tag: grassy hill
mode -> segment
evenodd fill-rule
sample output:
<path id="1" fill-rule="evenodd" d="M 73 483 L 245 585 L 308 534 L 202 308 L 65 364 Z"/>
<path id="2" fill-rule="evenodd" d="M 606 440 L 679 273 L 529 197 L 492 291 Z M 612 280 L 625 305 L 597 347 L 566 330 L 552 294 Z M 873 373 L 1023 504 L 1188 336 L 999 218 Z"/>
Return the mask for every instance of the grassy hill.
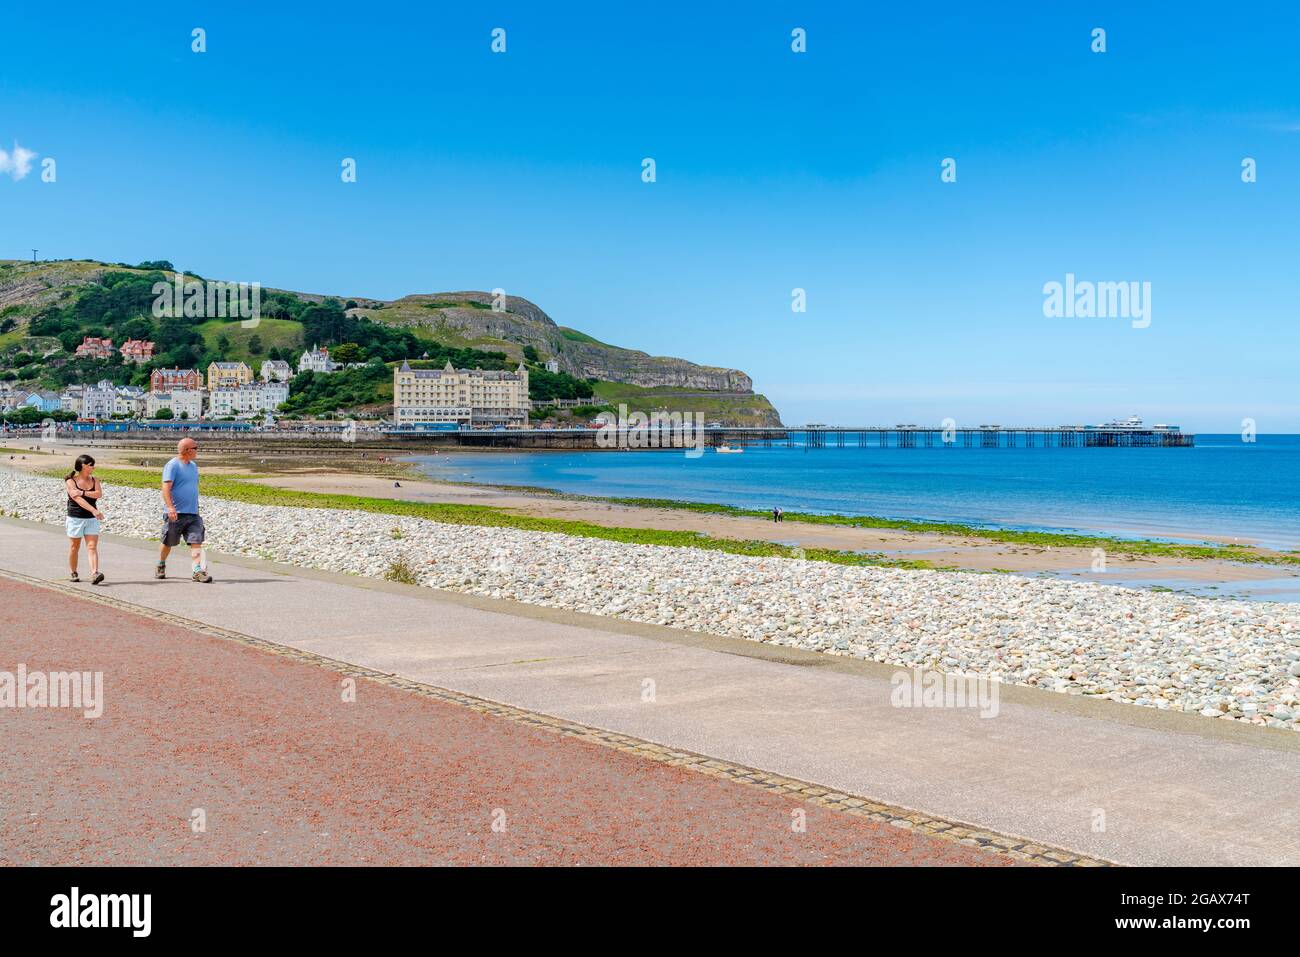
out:
<path id="1" fill-rule="evenodd" d="M 75 359 L 70 354 L 85 335 L 111 336 L 117 344 L 128 338 L 150 338 L 159 343 L 157 364 L 205 368 L 209 361 L 245 361 L 257 368 L 265 358 L 285 358 L 293 364 L 304 347 L 319 343 L 351 361 L 393 362 L 427 355 L 438 364 L 449 360 L 459 367 L 512 368 L 523 360 L 534 371 L 535 399 L 551 396 L 580 398 L 595 393 L 594 402 L 626 403 L 632 410 L 651 412 L 659 408 L 704 413 L 707 418 L 733 424 L 780 424 L 777 412 L 763 396 L 753 393 L 750 378 L 739 370 L 699 365 L 680 358 L 655 356 L 605 343 L 581 331 L 558 325 L 535 304 L 515 296 L 496 304 L 489 292 L 465 291 L 413 295 L 390 301 L 262 289 L 263 316 L 256 328 L 244 328 L 238 319 L 154 318 L 152 283 L 175 278 L 169 263 L 110 264 L 88 260 L 48 262 L 0 260 L 0 377 L 26 385 L 53 388 L 105 378 L 137 384 L 147 383 L 148 367 L 123 366 L 116 358 L 110 361 Z M 391 388 L 371 390 L 351 382 L 346 388 L 320 391 L 319 401 L 345 400 L 375 411 L 391 399 Z M 547 375 L 541 365 L 551 359 L 559 365 L 559 377 Z"/>
<path id="2" fill-rule="evenodd" d="M 201 323 L 197 328 L 207 348 L 217 352 L 223 336 L 230 345 L 221 351 L 226 361 L 242 361 L 259 366 L 273 348 L 298 355 L 310 344 L 304 343 L 303 325 L 299 321 L 263 318 L 255 329 L 243 328 L 240 322 L 215 319 Z M 258 346 L 255 351 L 250 345 Z"/>
<path id="3" fill-rule="evenodd" d="M 752 394 L 729 394 L 714 392 L 694 392 L 673 387 L 644 387 L 622 383 L 600 381 L 593 385 L 596 401 L 617 411 L 619 404 L 626 405 L 629 412 L 642 412 L 648 415 L 658 410 L 677 411 L 684 413 L 702 413 L 706 422 L 718 421 L 730 425 L 756 426 L 771 425 L 772 408 L 763 396 Z"/>

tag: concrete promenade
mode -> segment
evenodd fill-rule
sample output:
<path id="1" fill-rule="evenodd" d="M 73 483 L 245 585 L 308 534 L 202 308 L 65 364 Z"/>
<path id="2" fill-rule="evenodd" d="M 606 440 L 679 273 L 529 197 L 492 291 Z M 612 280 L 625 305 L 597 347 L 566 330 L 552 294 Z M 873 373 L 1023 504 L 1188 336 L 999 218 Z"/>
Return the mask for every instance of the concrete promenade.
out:
<path id="1" fill-rule="evenodd" d="M 95 598 L 163 613 L 363 668 L 822 786 L 828 790 L 1039 843 L 1125 864 L 1300 864 L 1300 822 L 1295 795 L 1300 778 L 1300 744 L 1296 734 L 1019 688 L 1003 688 L 998 716 L 982 719 L 977 710 L 891 707 L 890 667 L 601 618 L 280 566 L 249 559 L 214 556 L 210 587 L 189 582 L 185 556 L 174 555 L 168 582 L 152 580 L 153 544 L 106 538 L 102 546 L 107 587 L 75 586 Z M 0 569 L 35 579 L 66 580 L 63 529 L 0 519 Z M 33 633 L 59 629 L 57 615 Z M 178 632 L 173 643 L 179 653 L 189 636 Z"/>

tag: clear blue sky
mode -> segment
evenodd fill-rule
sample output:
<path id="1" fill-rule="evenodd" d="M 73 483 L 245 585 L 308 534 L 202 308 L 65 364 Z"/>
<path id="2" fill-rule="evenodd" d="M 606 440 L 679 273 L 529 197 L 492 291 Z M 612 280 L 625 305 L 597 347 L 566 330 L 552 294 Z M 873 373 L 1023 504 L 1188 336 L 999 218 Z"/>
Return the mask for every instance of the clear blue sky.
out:
<path id="1" fill-rule="evenodd" d="M 33 172 L 19 181 L 0 173 L 0 257 L 166 259 L 209 276 L 309 291 L 376 296 L 499 286 L 536 302 L 558 321 L 620 345 L 745 369 L 790 422 L 1093 422 L 1134 412 L 1201 431 L 1235 431 L 1247 415 L 1265 432 L 1300 431 L 1300 242 L 1300 89 L 1298 5 L 1080 3 L 968 4 L 316 4 L 281 13 L 268 3 L 13 4 L 0 34 L 0 148 L 36 151 Z M 1044 319 L 1042 285 L 1070 272 L 1083 279 L 1152 282 L 1152 326 L 1139 331 L 1123 320 Z M 792 28 L 807 28 L 808 53 L 790 52 Z M 191 53 L 191 28 L 206 28 L 208 53 Z M 641 158 L 656 158 L 658 183 L 641 183 Z M 357 159 L 358 183 L 340 182 L 342 158 Z M 791 288 L 807 289 L 808 312 L 791 313 Z M 58 182 L 41 183 L 39 161 L 56 158 Z M 489 51 L 492 28 L 507 29 L 507 53 Z M 1107 53 L 1090 52 L 1092 28 L 1107 29 Z M 1240 162 L 1257 159 L 1258 183 L 1241 183 Z M 957 183 L 939 181 L 944 157 L 957 159 Z"/>

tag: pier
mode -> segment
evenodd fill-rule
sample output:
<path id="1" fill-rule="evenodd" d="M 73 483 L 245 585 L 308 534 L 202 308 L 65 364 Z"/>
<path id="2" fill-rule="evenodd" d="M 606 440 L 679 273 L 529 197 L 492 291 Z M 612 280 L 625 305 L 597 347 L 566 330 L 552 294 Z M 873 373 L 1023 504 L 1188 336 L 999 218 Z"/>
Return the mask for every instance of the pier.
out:
<path id="1" fill-rule="evenodd" d="M 839 447 L 914 448 L 919 447 L 932 448 L 948 446 L 961 448 L 1194 448 L 1195 436 L 1177 430 L 1091 427 L 986 427 L 941 429 L 914 426 L 876 427 L 827 427 L 788 428 L 786 442 L 812 448 Z"/>
<path id="2" fill-rule="evenodd" d="M 1195 436 L 1177 430 L 1087 427 L 987 427 L 943 429 L 914 426 L 878 427 L 835 426 L 799 427 L 709 427 L 702 430 L 704 446 L 775 446 L 802 447 L 807 450 L 830 448 L 985 448 L 1194 448 Z M 555 429 L 549 430 L 481 431 L 464 430 L 446 434 L 452 445 L 482 448 L 598 448 L 595 429 Z M 681 448 L 680 434 L 668 425 L 656 428 L 653 424 L 647 428 L 623 431 L 617 444 L 635 450 Z M 387 432 L 388 436 L 401 436 L 400 432 Z"/>
<path id="3" fill-rule="evenodd" d="M 801 447 L 808 451 L 830 448 L 940 448 L 971 449 L 1056 448 L 1194 448 L 1195 436 L 1175 429 L 1083 427 L 1019 427 L 931 428 L 916 426 L 707 427 L 689 431 L 683 444 L 681 427 L 666 423 L 618 432 L 612 443 L 595 428 L 496 430 L 478 429 L 430 430 L 358 423 L 351 432 L 341 423 L 301 429 L 208 429 L 198 421 L 186 427 L 166 430 L 59 428 L 56 440 L 79 446 L 99 444 L 142 449 L 158 449 L 173 446 L 182 431 L 200 439 L 208 448 L 253 454 L 321 453 L 347 455 L 357 450 L 390 451 L 400 454 L 453 447 L 495 449 L 650 451 L 699 446 L 766 447 Z M 0 436 L 40 438 L 39 429 L 12 429 Z"/>

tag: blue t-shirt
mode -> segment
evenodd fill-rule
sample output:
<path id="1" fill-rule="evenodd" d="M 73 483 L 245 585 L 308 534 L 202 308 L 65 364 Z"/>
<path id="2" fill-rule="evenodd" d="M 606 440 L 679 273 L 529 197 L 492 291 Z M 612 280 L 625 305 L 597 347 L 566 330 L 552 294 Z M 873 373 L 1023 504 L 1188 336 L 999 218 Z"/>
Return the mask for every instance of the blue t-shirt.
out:
<path id="1" fill-rule="evenodd" d="M 193 462 L 184 463 L 178 458 L 172 458 L 163 468 L 162 481 L 172 483 L 171 493 L 173 505 L 178 513 L 198 514 L 199 486 L 199 476 L 197 464 Z"/>

